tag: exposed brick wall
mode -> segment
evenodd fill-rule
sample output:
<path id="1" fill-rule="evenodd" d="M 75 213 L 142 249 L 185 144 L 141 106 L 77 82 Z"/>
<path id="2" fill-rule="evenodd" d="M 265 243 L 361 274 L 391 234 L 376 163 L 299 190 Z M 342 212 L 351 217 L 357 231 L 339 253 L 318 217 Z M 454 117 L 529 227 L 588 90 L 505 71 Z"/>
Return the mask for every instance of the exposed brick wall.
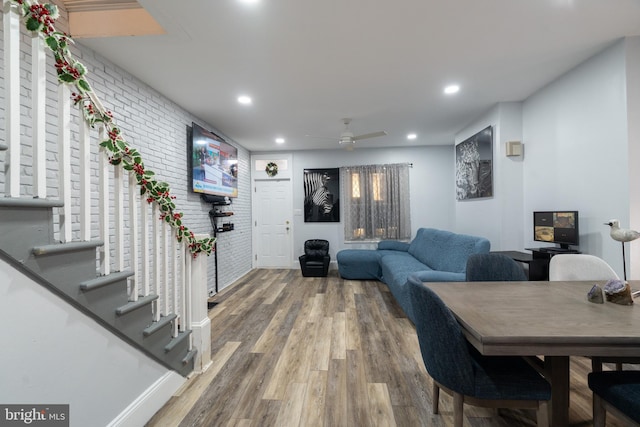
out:
<path id="1" fill-rule="evenodd" d="M 157 180 L 169 182 L 178 210 L 184 212 L 184 222 L 194 233 L 210 233 L 212 229 L 208 213 L 211 206 L 202 202 L 199 196 L 190 192 L 189 173 L 187 160 L 187 126 L 194 122 L 223 136 L 212 124 L 204 122 L 165 97 L 161 93 L 110 62 L 97 52 L 83 46 L 78 42 L 72 49 L 74 56 L 88 68 L 88 80 L 106 108 L 113 111 L 115 120 L 123 131 L 125 139 L 142 154 L 146 167 L 156 172 Z M 221 290 L 251 269 L 251 236 L 250 153 L 232 140 L 226 140 L 238 148 L 239 166 L 239 196 L 228 209 L 235 213 L 231 218 L 235 226 L 234 231 L 219 234 L 218 247 L 218 285 Z M 51 55 L 49 54 L 47 109 L 47 142 L 48 158 L 53 159 L 48 175 L 51 196 L 56 197 L 57 165 L 57 126 L 55 116 L 57 109 L 56 78 Z M 25 87 L 21 93 L 23 138 L 22 172 L 28 183 L 33 174 L 29 157 L 31 151 L 30 134 L 30 88 Z M 30 45 L 26 36 L 21 43 L 21 74 L 30 74 Z M 214 255 L 208 258 L 208 289 L 212 290 L 215 285 Z M 92 131 L 92 163 L 96 164 L 98 155 L 96 132 Z M 73 168 L 78 169 L 79 159 L 77 150 L 72 150 Z M 92 190 L 97 190 L 97 173 L 92 170 L 91 179 Z M 4 141 L 4 118 L 0 123 L 0 141 Z M 77 125 L 72 125 L 72 139 L 78 141 Z M 0 71 L 0 92 L 4 93 L 4 82 Z M 4 109 L 4 99 L 0 98 L 0 110 Z M 66 17 L 63 12 L 61 23 L 65 26 Z M 92 201 L 93 209 L 97 209 L 97 199 Z M 72 191 L 78 191 L 77 181 Z M 25 185 L 25 194 L 29 194 L 29 189 Z M 4 183 L 4 177 L 0 177 L 0 184 Z"/>
<path id="2" fill-rule="evenodd" d="M 78 46 L 77 57 L 88 68 L 90 75 L 89 79 L 95 91 L 100 94 L 106 108 L 111 109 L 127 140 L 141 152 L 147 167 L 156 172 L 158 179 L 168 182 L 176 199 L 177 208 L 185 214 L 184 219 L 187 226 L 196 233 L 209 233 L 212 229 L 208 213 L 211 206 L 202 202 L 199 196 L 189 192 L 189 177 L 187 153 L 187 126 L 194 122 L 223 136 L 216 128 L 192 115 L 154 89 L 112 64 L 97 53 L 85 47 Z M 251 269 L 251 228 L 249 152 L 233 141 L 227 140 L 238 149 L 239 165 L 239 196 L 228 210 L 235 212 L 232 218 L 235 230 L 218 234 L 218 285 L 220 290 Z M 214 256 L 208 258 L 208 289 L 215 289 L 215 273 Z"/>

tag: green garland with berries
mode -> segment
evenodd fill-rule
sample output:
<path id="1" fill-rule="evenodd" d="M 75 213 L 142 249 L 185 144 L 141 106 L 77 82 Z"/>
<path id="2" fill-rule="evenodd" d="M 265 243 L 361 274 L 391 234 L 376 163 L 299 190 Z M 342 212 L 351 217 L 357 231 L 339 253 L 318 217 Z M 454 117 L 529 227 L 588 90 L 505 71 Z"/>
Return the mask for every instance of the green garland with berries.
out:
<path id="1" fill-rule="evenodd" d="M 87 70 L 84 65 L 72 57 L 68 46 L 74 42 L 66 33 L 56 31 L 54 24 L 59 15 L 57 6 L 52 4 L 42 4 L 29 0 L 11 0 L 20 8 L 27 30 L 41 33 L 48 48 L 52 51 L 59 82 L 75 87 L 77 92 L 72 93 L 72 99 L 75 105 L 82 108 L 84 119 L 92 127 L 101 123 L 109 137 L 99 144 L 109 153 L 109 162 L 113 165 L 120 165 L 126 170 L 134 173 L 142 195 L 146 195 L 146 201 L 150 204 L 156 202 L 161 212 L 160 218 L 173 228 L 178 242 L 185 241 L 194 258 L 200 253 L 210 254 L 214 249 L 215 238 L 196 239 L 194 233 L 182 224 L 183 213 L 175 211 L 175 196 L 171 195 L 168 183 L 155 180 L 155 173 L 146 168 L 138 150 L 129 146 L 115 122 L 112 113 L 103 107 L 86 78 Z"/>

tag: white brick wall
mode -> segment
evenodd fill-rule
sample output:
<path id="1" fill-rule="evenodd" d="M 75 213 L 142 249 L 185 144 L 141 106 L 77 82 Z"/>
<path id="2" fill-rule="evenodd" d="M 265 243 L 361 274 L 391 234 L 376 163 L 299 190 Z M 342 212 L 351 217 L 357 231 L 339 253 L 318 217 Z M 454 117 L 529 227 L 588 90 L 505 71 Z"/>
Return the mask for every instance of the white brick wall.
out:
<path id="1" fill-rule="evenodd" d="M 88 80 L 106 108 L 111 110 L 127 141 L 141 152 L 147 168 L 156 172 L 156 178 L 169 183 L 178 210 L 184 212 L 184 224 L 196 233 L 210 233 L 212 229 L 208 213 L 212 206 L 202 202 L 199 196 L 190 192 L 189 173 L 187 163 L 187 126 L 194 122 L 223 136 L 213 125 L 204 122 L 165 97 L 161 93 L 105 59 L 98 53 L 77 43 L 71 52 L 88 68 Z M 228 209 L 235 213 L 231 218 L 235 227 L 233 231 L 219 234 L 218 245 L 218 285 L 220 290 L 249 271 L 252 265 L 251 261 L 250 156 L 248 151 L 233 141 L 225 138 L 238 149 L 239 165 L 239 196 Z M 30 159 L 27 155 L 31 150 L 31 144 L 27 137 L 31 134 L 30 123 L 31 111 L 28 105 L 30 88 L 25 86 L 22 97 L 23 144 L 22 170 L 27 182 L 32 175 Z M 56 78 L 50 55 L 48 55 L 48 87 L 47 114 L 54 115 L 57 107 Z M 57 130 L 55 117 L 49 117 L 47 135 L 48 158 L 57 159 Z M 21 44 L 22 56 L 25 60 L 20 73 L 29 74 L 30 53 L 28 41 L 25 37 Z M 214 289 L 215 283 L 214 255 L 208 258 L 208 290 Z M 51 184 L 50 195 L 55 197 L 57 191 L 54 187 L 58 173 L 55 161 L 48 172 Z M 97 163 L 98 139 L 92 136 L 92 163 Z M 0 141 L 4 141 L 4 118 L 0 123 Z M 3 70 L 0 70 L 0 93 L 4 92 Z M 92 173 L 92 189 L 97 189 L 97 174 Z M 74 150 L 71 157 L 77 169 L 78 152 Z M 77 141 L 77 125 L 72 125 L 72 138 Z M 0 109 L 4 109 L 4 99 L 0 98 L 2 105 Z M 0 175 L 0 184 L 4 183 L 4 177 Z M 97 210 L 97 199 L 92 204 Z M 79 187 L 74 184 L 74 192 Z"/>
<path id="2" fill-rule="evenodd" d="M 208 213 L 212 206 L 201 202 L 199 195 L 189 192 L 189 173 L 187 163 L 187 126 L 194 122 L 223 136 L 213 125 L 204 122 L 183 109 L 157 91 L 111 63 L 95 52 L 78 44 L 75 55 L 89 70 L 88 78 L 93 88 L 100 96 L 105 107 L 113 111 L 115 119 L 123 131 L 126 141 L 140 150 L 147 168 L 155 171 L 158 179 L 169 183 L 178 210 L 184 212 L 185 225 L 196 233 L 210 233 L 212 229 Z M 232 218 L 235 230 L 218 234 L 218 288 L 222 289 L 251 270 L 251 228 L 249 152 L 234 141 L 224 138 L 238 149 L 239 165 L 239 196 L 228 209 L 234 212 Z M 215 286 L 215 274 L 214 255 L 208 258 L 208 289 L 213 290 Z"/>

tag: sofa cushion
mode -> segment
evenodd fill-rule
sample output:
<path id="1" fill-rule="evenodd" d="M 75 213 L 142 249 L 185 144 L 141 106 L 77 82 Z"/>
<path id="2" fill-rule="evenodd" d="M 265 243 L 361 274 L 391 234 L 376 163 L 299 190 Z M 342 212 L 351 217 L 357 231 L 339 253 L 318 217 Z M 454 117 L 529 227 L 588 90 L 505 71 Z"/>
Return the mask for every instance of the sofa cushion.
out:
<path id="1" fill-rule="evenodd" d="M 351 280 L 369 280 L 371 279 L 380 280 L 381 274 L 379 262 L 380 254 L 373 250 L 353 249 L 346 249 L 338 252 L 336 258 L 337 258 L 339 274 L 343 278 Z"/>
<path id="2" fill-rule="evenodd" d="M 407 252 L 409 248 L 410 244 L 406 242 L 403 242 L 395 240 L 383 240 L 378 243 L 378 250 L 394 250 Z"/>
<path id="3" fill-rule="evenodd" d="M 430 270 L 430 268 L 406 252 L 398 252 L 394 253 L 389 253 L 379 259 L 382 272 L 382 279 L 386 284 L 395 286 L 403 284 L 407 281 L 408 275 L 415 271 Z"/>
<path id="4" fill-rule="evenodd" d="M 410 244 L 408 251 L 414 257 L 434 270 L 444 271 L 458 273 L 464 273 L 466 268 L 466 263 L 469 256 L 474 253 L 487 253 L 490 249 L 490 242 L 485 238 L 454 233 L 448 231 L 429 228 L 422 228 L 418 230 L 416 237 Z"/>
<path id="5" fill-rule="evenodd" d="M 422 270 L 413 273 L 410 275 L 416 278 L 416 280 L 423 282 L 446 282 L 465 281 L 465 273 L 458 273 L 442 271 L 434 270 Z"/>

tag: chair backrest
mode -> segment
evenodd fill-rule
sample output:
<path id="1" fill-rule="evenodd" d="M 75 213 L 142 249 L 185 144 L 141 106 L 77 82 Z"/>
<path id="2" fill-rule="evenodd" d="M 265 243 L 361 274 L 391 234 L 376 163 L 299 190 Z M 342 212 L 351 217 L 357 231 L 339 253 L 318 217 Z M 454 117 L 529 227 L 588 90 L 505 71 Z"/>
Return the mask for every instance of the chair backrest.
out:
<path id="1" fill-rule="evenodd" d="M 419 228 L 415 237 L 411 242 L 409 246 L 408 251 L 411 255 L 434 270 L 458 273 L 464 273 L 468 256 L 474 253 L 487 253 L 490 249 L 490 242 L 486 238 L 450 232 L 450 231 L 428 228 Z"/>
<path id="2" fill-rule="evenodd" d="M 415 324 L 422 356 L 426 369 L 431 377 L 441 385 L 461 394 L 473 395 L 475 378 L 473 364 L 468 345 L 460 326 L 451 312 L 441 299 L 430 289 L 410 276 L 409 281 L 410 293 L 415 319 Z"/>
<path id="3" fill-rule="evenodd" d="M 594 394 L 594 406 L 593 410 L 594 420 L 594 426 L 605 425 L 606 416 L 602 412 L 603 408 L 598 401 L 600 399 L 608 411 L 613 408 L 618 416 L 623 419 L 625 425 L 630 425 L 640 426 L 640 371 L 629 370 L 627 371 L 614 371 L 592 372 L 588 374 L 588 385 Z M 596 420 L 600 421 L 600 425 Z"/>
<path id="4" fill-rule="evenodd" d="M 586 254 L 560 254 L 552 257 L 549 264 L 549 281 L 572 280 L 600 280 L 619 279 L 618 275 L 605 261 L 598 257 Z"/>
<path id="5" fill-rule="evenodd" d="M 329 243 L 327 240 L 319 239 L 311 239 L 306 241 L 305 240 L 304 248 L 305 254 L 310 257 L 317 258 L 321 258 L 329 254 Z"/>
<path id="6" fill-rule="evenodd" d="M 493 253 L 488 253 L 484 254 L 474 254 L 469 257 L 466 268 L 466 281 L 524 281 L 528 280 L 527 276 L 521 266 L 511 258 L 503 254 Z"/>

